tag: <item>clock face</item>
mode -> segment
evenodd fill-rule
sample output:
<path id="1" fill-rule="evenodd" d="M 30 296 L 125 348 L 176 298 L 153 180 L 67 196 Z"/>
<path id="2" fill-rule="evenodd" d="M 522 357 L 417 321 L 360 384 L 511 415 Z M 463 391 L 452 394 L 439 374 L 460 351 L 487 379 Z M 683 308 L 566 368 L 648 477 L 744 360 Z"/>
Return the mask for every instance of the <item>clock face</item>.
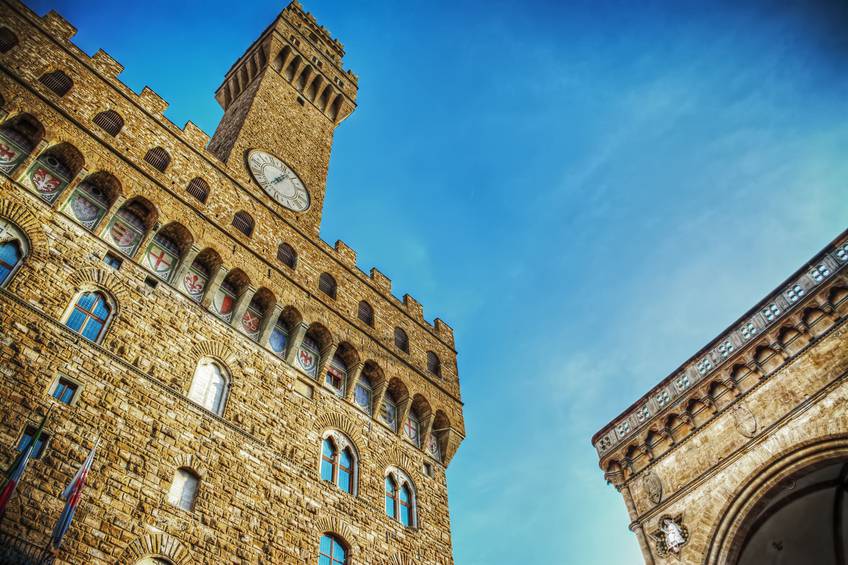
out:
<path id="1" fill-rule="evenodd" d="M 266 193 L 280 204 L 296 212 L 302 212 L 308 209 L 310 205 L 310 194 L 296 173 L 275 156 L 261 150 L 251 150 L 248 155 L 248 164 L 253 177 Z"/>

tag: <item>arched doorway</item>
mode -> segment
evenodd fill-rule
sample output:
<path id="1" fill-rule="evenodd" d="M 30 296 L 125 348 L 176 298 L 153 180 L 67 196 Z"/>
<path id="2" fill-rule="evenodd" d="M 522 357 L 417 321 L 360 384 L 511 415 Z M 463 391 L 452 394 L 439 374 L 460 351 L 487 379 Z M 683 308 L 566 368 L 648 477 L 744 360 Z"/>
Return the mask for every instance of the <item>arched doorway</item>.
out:
<path id="1" fill-rule="evenodd" d="M 740 533 L 738 565 L 786 565 L 807 563 L 821 565 L 846 565 L 848 533 L 848 463 L 844 460 L 808 469 L 784 480 L 766 495 L 763 503 L 747 517 Z"/>
<path id="2" fill-rule="evenodd" d="M 751 471 L 719 513 L 720 519 L 714 529 L 702 561 L 703 565 L 790 565 L 801 564 L 848 565 L 848 466 L 848 435 L 831 435 L 800 443 L 772 457 L 767 463 Z"/>

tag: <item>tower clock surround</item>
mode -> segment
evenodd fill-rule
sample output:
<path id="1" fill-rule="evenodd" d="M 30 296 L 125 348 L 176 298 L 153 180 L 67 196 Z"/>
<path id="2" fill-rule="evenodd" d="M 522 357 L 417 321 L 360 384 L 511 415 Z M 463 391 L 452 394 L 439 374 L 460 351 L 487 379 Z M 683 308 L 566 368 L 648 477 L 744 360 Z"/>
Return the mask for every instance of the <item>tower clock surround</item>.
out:
<path id="1" fill-rule="evenodd" d="M 266 193 L 277 203 L 295 212 L 303 212 L 309 209 L 311 202 L 310 193 L 296 172 L 273 154 L 257 149 L 251 149 L 247 155 L 247 165 L 252 177 Z"/>

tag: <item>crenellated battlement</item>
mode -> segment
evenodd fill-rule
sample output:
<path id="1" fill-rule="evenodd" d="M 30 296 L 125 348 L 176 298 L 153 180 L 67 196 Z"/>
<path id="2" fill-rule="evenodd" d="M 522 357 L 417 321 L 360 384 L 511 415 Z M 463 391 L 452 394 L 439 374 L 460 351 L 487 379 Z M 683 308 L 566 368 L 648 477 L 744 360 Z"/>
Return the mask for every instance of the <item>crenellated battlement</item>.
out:
<path id="1" fill-rule="evenodd" d="M 210 136 L 191 121 L 187 121 L 181 129 L 164 115 L 170 105 L 153 89 L 146 85 L 140 93 L 136 93 L 119 78 L 125 67 L 102 49 L 90 56 L 74 44 L 72 39 L 77 29 L 56 12 L 50 12 L 41 17 L 17 0 L 5 0 L 3 4 L 33 25 L 39 28 L 67 52 L 115 89 L 118 94 L 145 114 L 144 119 L 150 119 L 174 138 L 166 147 L 177 147 L 181 144 L 191 150 L 186 152 L 186 157 L 197 161 L 197 169 L 214 169 L 229 182 L 244 190 L 242 183 L 208 148 Z M 397 309 L 452 350 L 455 345 L 453 329 L 439 318 L 429 321 L 425 318 L 422 306 L 407 293 L 401 299 L 393 294 L 391 279 L 373 266 L 367 273 L 358 267 L 356 261 L 357 253 L 340 239 L 332 246 L 318 239 L 321 251 L 344 268 L 369 289 L 379 295 L 386 305 Z M 313 15 L 303 11 L 298 2 L 294 2 L 283 11 L 287 22 L 306 26 L 319 35 L 322 41 L 329 41 L 340 58 L 344 55 L 344 49 L 340 42 L 332 38 L 326 29 L 316 24 Z M 46 70 L 33 65 L 26 65 L 34 71 Z M 283 73 L 284 67 L 276 71 Z M 38 53 L 32 52 L 34 58 Z"/>

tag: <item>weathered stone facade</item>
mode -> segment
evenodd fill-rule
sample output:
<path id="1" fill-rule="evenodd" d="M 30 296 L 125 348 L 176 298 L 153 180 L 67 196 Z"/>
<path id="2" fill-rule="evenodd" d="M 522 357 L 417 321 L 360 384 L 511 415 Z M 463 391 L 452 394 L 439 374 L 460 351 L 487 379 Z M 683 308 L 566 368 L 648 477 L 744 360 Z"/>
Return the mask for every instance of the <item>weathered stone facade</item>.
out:
<path id="1" fill-rule="evenodd" d="M 174 563 L 317 563 L 319 537 L 332 532 L 348 550 L 348 563 L 453 563 L 445 470 L 465 435 L 452 328 L 437 318 L 431 325 L 413 297 L 394 298 L 390 279 L 374 268 L 367 275 L 356 266 L 356 253 L 341 241 L 330 247 L 318 237 L 333 130 L 355 107 L 357 77 L 342 67 L 343 48 L 296 1 L 284 10 L 230 70 L 216 96 L 226 112 L 212 140 L 190 122 L 181 130 L 161 114 L 168 105 L 149 88 L 136 95 L 116 78 L 123 67 L 101 50 L 91 58 L 70 42 L 75 29 L 55 12 L 39 17 L 19 2 L 0 0 L 0 122 L 29 136 L 33 149 L 0 180 L 0 222 L 21 235 L 24 258 L 0 287 L 0 462 L 8 466 L 25 425 L 37 423 L 52 405 L 45 453 L 29 466 L 0 530 L 43 547 L 64 503 L 58 498 L 98 434 L 102 439 L 81 507 L 57 559 L 69 563 L 133 563 L 152 556 Z M 311 207 L 300 215 L 275 203 L 251 178 L 244 158 L 249 149 L 263 149 L 287 162 L 311 192 Z M 321 441 L 332 430 L 352 443 L 358 463 L 352 495 L 320 479 Z M 113 308 L 103 337 L 92 342 L 66 327 L 74 299 L 83 291 L 101 291 Z M 213 359 L 229 377 L 220 416 L 187 398 L 196 368 L 202 359 Z M 414 524 L 409 528 L 386 516 L 383 482 L 390 469 L 401 469 L 414 483 Z M 91 230 L 80 224 L 68 201 L 81 184 L 102 178 L 107 212 Z M 71 182 L 51 201 L 34 189 L 30 166 L 50 151 L 61 157 Z M 143 209 L 142 241 L 128 256 L 116 244 L 110 227 L 122 205 Z M 168 502 L 167 494 L 177 469 L 188 469 L 200 479 L 193 510 L 183 510 Z M 159 233 L 175 243 L 177 260 L 165 281 L 154 272 L 146 254 Z M 417 445 L 380 418 L 380 406 L 389 395 L 397 402 L 399 423 L 414 413 L 422 424 Z M 213 314 L 213 299 L 224 281 L 230 282 L 237 295 L 231 323 Z M 201 260 L 211 279 L 196 301 L 187 293 L 180 277 Z M 317 377 L 307 374 L 295 359 L 306 335 L 320 346 Z M 341 396 L 324 385 L 324 375 L 335 355 L 343 361 L 349 376 Z M 60 374 L 80 386 L 70 406 L 53 399 L 54 382 Z M 374 390 L 371 414 L 354 403 L 355 385 L 367 378 Z M 254 336 L 245 330 L 240 316 L 255 305 L 262 324 Z M 246 211 L 256 224 L 249 236 L 230 224 L 236 211 Z M 112 136 L 97 116 L 110 109 L 119 116 L 123 126 Z M 276 353 L 267 341 L 276 325 L 287 331 L 287 347 Z M 334 298 L 317 289 L 320 274 L 329 273 L 338 285 Z M 152 165 L 145 157 L 158 146 L 170 157 L 165 167 Z M 293 269 L 277 258 L 281 242 L 297 252 Z M 209 189 L 202 201 L 186 189 L 198 177 Z M 358 317 L 361 300 L 373 308 L 372 324 Z M 398 327 L 408 339 L 407 348 L 395 338 Z"/>
<path id="2" fill-rule="evenodd" d="M 775 520 L 793 508 L 788 493 L 815 471 L 834 464 L 848 470 L 848 352 L 848 234 L 847 230 L 774 291 L 593 438 L 606 478 L 621 492 L 647 564 L 673 562 L 716 565 L 743 563 L 797 563 L 789 553 L 804 555 L 803 562 L 830 563 L 830 557 L 816 557 L 813 551 L 844 552 L 841 485 L 833 484 L 837 506 L 827 499 L 827 511 L 834 509 L 834 544 L 823 549 L 805 533 L 785 542 Z M 772 536 L 767 544 L 756 545 L 765 534 Z M 814 520 L 796 512 L 795 521 Z M 784 497 L 784 504 L 771 504 Z"/>

